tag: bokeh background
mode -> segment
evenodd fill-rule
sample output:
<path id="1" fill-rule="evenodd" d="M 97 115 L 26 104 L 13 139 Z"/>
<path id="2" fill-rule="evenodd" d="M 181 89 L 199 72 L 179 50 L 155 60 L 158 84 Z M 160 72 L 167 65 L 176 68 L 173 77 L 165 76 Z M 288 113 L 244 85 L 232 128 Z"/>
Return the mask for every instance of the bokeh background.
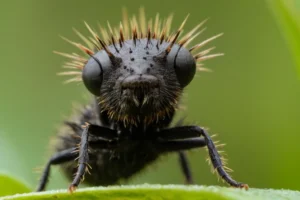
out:
<path id="1" fill-rule="evenodd" d="M 83 86 L 74 84 L 63 85 L 64 77 L 57 77 L 56 73 L 61 71 L 61 65 L 65 59 L 52 53 L 53 50 L 73 52 L 74 48 L 59 37 L 59 34 L 76 41 L 80 41 L 72 30 L 72 26 L 87 34 L 83 21 L 87 21 L 91 26 L 96 27 L 97 23 L 104 24 L 109 20 L 112 25 L 118 25 L 121 18 L 121 7 L 127 7 L 130 14 L 137 13 L 140 6 L 144 6 L 148 17 L 154 17 L 158 11 L 164 18 L 172 11 L 175 15 L 173 27 L 177 27 L 189 12 L 190 17 L 186 25 L 186 31 L 205 19 L 210 18 L 206 25 L 208 29 L 194 41 L 199 41 L 224 31 L 224 35 L 209 45 L 218 47 L 216 52 L 224 52 L 225 56 L 205 62 L 206 67 L 212 69 L 214 73 L 198 73 L 196 78 L 186 89 L 186 103 L 187 109 L 184 114 L 189 122 L 195 122 L 210 129 L 211 134 L 218 133 L 218 139 L 227 144 L 224 148 L 229 158 L 229 167 L 234 168 L 233 178 L 248 183 L 250 187 L 300 189 L 299 157 L 300 153 L 299 141 L 300 137 L 300 81 L 292 55 L 276 21 L 266 2 L 261 0 L 242 1 L 238 0 L 223 1 L 215 0 L 181 1 L 162 0 L 140 1 L 63 1 L 13 0 L 0 2 L 0 92 L 0 171 L 14 175 L 35 189 L 39 175 L 32 169 L 44 165 L 50 155 L 48 146 L 49 138 L 54 137 L 61 120 L 71 112 L 71 102 L 86 102 L 87 92 Z M 176 155 L 170 155 L 132 179 L 128 184 L 146 183 L 183 183 L 183 177 L 180 172 Z M 212 185 L 222 185 L 210 171 L 210 167 L 205 163 L 206 151 L 203 149 L 189 154 L 193 172 L 197 184 Z M 68 183 L 60 172 L 58 167 L 53 167 L 49 189 L 66 188 Z"/>

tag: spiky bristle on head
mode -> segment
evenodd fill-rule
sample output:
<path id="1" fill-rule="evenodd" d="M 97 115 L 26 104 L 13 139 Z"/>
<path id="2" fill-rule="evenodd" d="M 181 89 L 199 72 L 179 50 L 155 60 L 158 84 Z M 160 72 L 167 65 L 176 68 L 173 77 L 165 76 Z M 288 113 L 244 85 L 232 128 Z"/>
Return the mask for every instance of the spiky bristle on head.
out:
<path id="1" fill-rule="evenodd" d="M 185 34 L 182 34 L 184 26 L 189 16 L 186 17 L 177 30 L 171 33 L 171 26 L 173 15 L 171 14 L 165 19 L 161 19 L 158 13 L 153 20 L 151 17 L 147 22 L 144 10 L 142 7 L 139 12 L 138 20 L 134 14 L 130 19 L 128 16 L 126 9 L 123 9 L 123 19 L 120 23 L 119 28 L 112 28 L 108 21 L 106 29 L 99 25 L 99 32 L 92 29 L 85 21 L 85 25 L 92 36 L 85 36 L 75 29 L 74 31 L 82 41 L 82 43 L 73 42 L 63 37 L 63 39 L 81 50 L 85 54 L 81 55 L 74 53 L 64 53 L 56 51 L 54 52 L 71 60 L 63 64 L 63 68 L 72 69 L 69 71 L 65 71 L 58 74 L 63 75 L 76 76 L 66 81 L 67 82 L 73 82 L 82 81 L 81 72 L 90 57 L 101 50 L 105 50 L 108 55 L 112 57 L 113 55 L 107 47 L 113 45 L 117 52 L 127 40 L 133 40 L 135 45 L 137 40 L 147 38 L 150 45 L 151 39 L 155 39 L 157 41 L 155 45 L 158 47 L 164 42 L 168 42 L 169 44 L 165 50 L 166 54 L 168 54 L 175 43 L 183 47 L 188 48 L 188 45 L 200 34 L 206 29 L 203 26 L 207 20 L 205 20 L 200 23 L 191 30 Z M 213 40 L 221 36 L 223 34 L 218 34 L 203 41 L 189 48 L 189 49 L 197 63 L 197 71 L 211 71 L 208 69 L 203 67 L 202 61 L 224 55 L 221 53 L 209 54 L 215 47 L 201 50 L 204 46 Z"/>
<path id="2" fill-rule="evenodd" d="M 192 80 L 195 74 L 196 68 L 201 71 L 207 71 L 206 68 L 202 68 L 202 61 L 213 58 L 224 54 L 209 54 L 215 48 L 201 49 L 208 43 L 221 35 L 221 34 L 214 36 L 191 47 L 187 47 L 196 37 L 204 31 L 203 25 L 207 20 L 203 21 L 189 31 L 184 34 L 184 26 L 188 19 L 188 15 L 183 21 L 177 30 L 171 32 L 172 15 L 162 20 L 158 14 L 152 19 L 147 20 L 143 9 L 140 9 L 139 16 L 133 16 L 129 19 L 126 11 L 123 12 L 123 19 L 118 28 L 113 28 L 108 21 L 106 28 L 99 26 L 99 31 L 96 31 L 85 22 L 86 27 L 90 33 L 90 36 L 85 36 L 75 29 L 73 29 L 82 41 L 82 43 L 71 41 L 63 37 L 68 42 L 82 51 L 82 55 L 75 53 L 70 54 L 58 52 L 55 53 L 70 59 L 63 67 L 71 70 L 60 73 L 60 75 L 76 76 L 66 82 L 82 81 L 88 90 L 97 97 L 101 108 L 100 111 L 106 115 L 111 120 L 120 122 L 125 125 L 150 124 L 169 123 L 173 116 L 178 106 L 179 99 L 183 90 Z"/>

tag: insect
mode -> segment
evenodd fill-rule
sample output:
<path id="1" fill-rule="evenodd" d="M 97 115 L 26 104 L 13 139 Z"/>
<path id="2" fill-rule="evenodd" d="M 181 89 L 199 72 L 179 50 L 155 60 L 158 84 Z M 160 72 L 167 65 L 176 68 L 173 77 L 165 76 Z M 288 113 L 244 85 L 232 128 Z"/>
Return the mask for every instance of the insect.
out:
<path id="1" fill-rule="evenodd" d="M 203 22 L 182 36 L 183 28 L 187 18 L 182 23 L 175 33 L 170 33 L 172 16 L 162 20 L 157 15 L 152 22 L 151 18 L 148 23 L 142 8 L 138 19 L 134 16 L 128 20 L 126 12 L 119 28 L 112 28 L 108 22 L 108 29 L 100 28 L 101 36 L 87 24 L 85 24 L 92 37 L 86 37 L 76 30 L 76 34 L 83 40 L 84 44 L 74 42 L 66 40 L 82 51 L 84 55 L 73 53 L 69 54 L 58 52 L 57 53 L 71 60 L 63 66 L 71 70 L 60 74 L 65 75 L 76 75 L 67 82 L 82 81 L 87 89 L 95 98 L 83 111 L 64 122 L 64 126 L 59 132 L 56 144 L 56 152 L 49 160 L 42 174 L 37 191 L 41 191 L 45 189 L 52 165 L 61 165 L 64 172 L 72 180 L 68 191 L 73 192 L 84 178 L 86 184 L 103 186 L 115 184 L 121 179 L 127 179 L 140 171 L 163 155 L 174 152 L 178 153 L 181 167 L 188 183 L 193 183 L 187 159 L 184 151 L 206 146 L 213 168 L 223 180 L 233 187 L 248 188 L 247 184 L 239 183 L 231 178 L 226 169 L 213 141 L 205 129 L 198 126 L 170 126 L 183 90 L 193 79 L 197 68 L 204 70 L 201 65 L 203 61 L 223 54 L 209 54 L 213 48 L 201 50 L 203 46 L 221 35 L 217 35 L 188 48 L 189 43 L 201 33 Z"/>

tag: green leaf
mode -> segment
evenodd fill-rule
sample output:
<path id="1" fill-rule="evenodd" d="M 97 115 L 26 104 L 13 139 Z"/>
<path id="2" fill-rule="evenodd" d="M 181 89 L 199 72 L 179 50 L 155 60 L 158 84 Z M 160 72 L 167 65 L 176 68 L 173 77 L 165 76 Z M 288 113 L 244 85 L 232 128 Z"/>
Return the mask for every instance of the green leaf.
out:
<path id="1" fill-rule="evenodd" d="M 0 174 L 0 196 L 4 196 L 16 194 L 21 193 L 26 193 L 31 191 L 29 188 L 19 181 L 12 177 L 4 174 Z"/>
<path id="2" fill-rule="evenodd" d="M 300 13 L 300 6 L 299 1 L 293 0 L 267 0 L 269 6 L 273 12 L 281 29 L 286 39 L 290 49 L 292 53 L 297 66 L 297 71 L 300 78 Z"/>
<path id="3" fill-rule="evenodd" d="M 213 186 L 191 186 L 169 185 L 147 185 L 129 186 L 99 187 L 81 189 L 72 194 L 68 193 L 66 190 L 50 191 L 39 193 L 30 193 L 0 198 L 2 200 L 29 200 L 66 199 L 64 200 L 73 199 L 86 199 L 91 200 L 95 199 L 108 200 L 167 200 L 173 199 L 180 200 L 251 200 L 260 200 L 293 200 L 300 199 L 300 192 L 294 191 L 284 190 L 256 189 L 252 188 L 247 191 L 241 189 L 217 187 Z"/>

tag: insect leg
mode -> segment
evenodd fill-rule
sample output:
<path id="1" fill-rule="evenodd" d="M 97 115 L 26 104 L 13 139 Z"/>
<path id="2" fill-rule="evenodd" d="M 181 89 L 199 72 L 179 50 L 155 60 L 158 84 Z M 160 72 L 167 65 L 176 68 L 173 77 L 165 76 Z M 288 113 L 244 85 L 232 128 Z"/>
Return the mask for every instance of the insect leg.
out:
<path id="1" fill-rule="evenodd" d="M 69 187 L 69 191 L 72 192 L 76 189 L 79 184 L 83 179 L 85 174 L 88 170 L 89 164 L 88 166 L 89 158 L 88 150 L 89 144 L 89 135 L 91 135 L 99 137 L 99 141 L 102 141 L 102 143 L 109 143 L 117 137 L 117 132 L 106 127 L 97 126 L 97 125 L 86 124 L 84 127 L 81 137 L 80 147 L 79 147 L 78 168 L 76 174 L 70 186 Z"/>
<path id="2" fill-rule="evenodd" d="M 190 149 L 205 147 L 206 145 L 205 139 L 203 138 L 189 138 L 189 139 L 171 140 L 160 140 L 157 144 L 158 149 L 162 152 L 168 152 L 191 150 Z"/>
<path id="3" fill-rule="evenodd" d="M 212 140 L 208 134 L 204 129 L 197 126 L 183 126 L 181 127 L 177 127 L 170 129 L 163 130 L 161 135 L 162 135 L 161 139 L 163 139 L 159 141 L 161 147 L 166 151 L 181 151 L 199 147 L 207 146 L 207 147 L 212 164 L 214 168 L 218 173 L 223 180 L 227 182 L 230 186 L 248 189 L 248 184 L 240 183 L 231 178 L 231 177 L 226 171 L 223 166 L 222 161 L 218 152 Z M 202 136 L 204 138 L 192 138 L 193 134 L 198 136 Z M 168 138 L 168 140 L 164 140 L 164 138 Z"/>
<path id="4" fill-rule="evenodd" d="M 174 140 L 191 138 L 195 138 L 200 136 L 200 133 L 196 131 L 195 130 L 194 126 L 178 126 L 180 127 L 176 127 L 165 129 L 162 130 L 157 133 L 159 138 L 165 140 Z"/>
<path id="5" fill-rule="evenodd" d="M 72 149 L 67 149 L 57 153 L 53 156 L 51 157 L 46 166 L 42 174 L 39 184 L 37 188 L 37 191 L 43 191 L 47 185 L 48 179 L 50 172 L 51 165 L 55 165 L 64 163 L 73 160 L 79 155 L 75 152 L 76 148 L 70 148 Z"/>
<path id="6" fill-rule="evenodd" d="M 180 166 L 183 174 L 184 174 L 186 183 L 189 184 L 193 184 L 193 180 L 192 175 L 189 164 L 186 153 L 182 151 L 181 150 L 178 154 Z"/>

